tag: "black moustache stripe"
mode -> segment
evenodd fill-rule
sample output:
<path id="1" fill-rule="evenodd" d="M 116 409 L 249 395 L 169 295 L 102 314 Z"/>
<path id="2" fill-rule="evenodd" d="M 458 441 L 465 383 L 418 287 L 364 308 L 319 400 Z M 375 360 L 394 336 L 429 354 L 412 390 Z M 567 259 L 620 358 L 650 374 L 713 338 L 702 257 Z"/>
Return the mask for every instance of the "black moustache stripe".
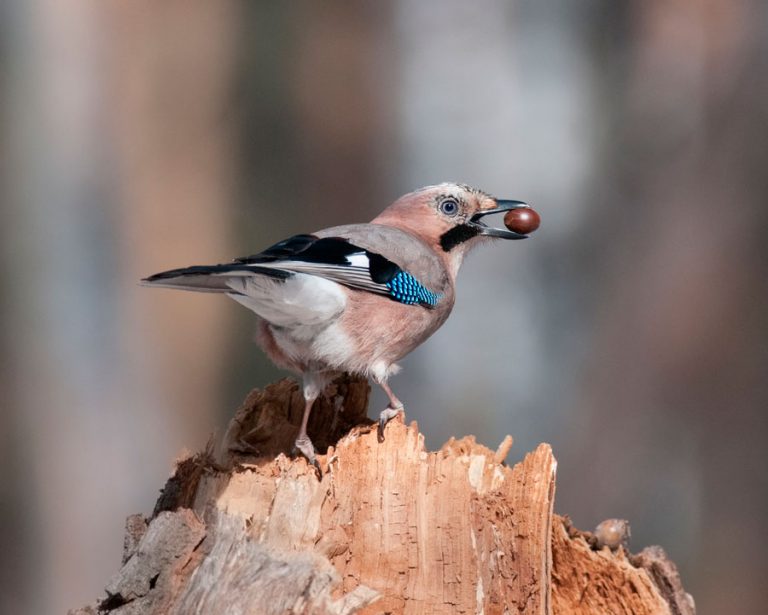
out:
<path id="1" fill-rule="evenodd" d="M 445 233 L 440 238 L 440 245 L 445 252 L 448 252 L 458 245 L 467 241 L 477 236 L 481 232 L 476 228 L 463 223 L 454 227 Z"/>

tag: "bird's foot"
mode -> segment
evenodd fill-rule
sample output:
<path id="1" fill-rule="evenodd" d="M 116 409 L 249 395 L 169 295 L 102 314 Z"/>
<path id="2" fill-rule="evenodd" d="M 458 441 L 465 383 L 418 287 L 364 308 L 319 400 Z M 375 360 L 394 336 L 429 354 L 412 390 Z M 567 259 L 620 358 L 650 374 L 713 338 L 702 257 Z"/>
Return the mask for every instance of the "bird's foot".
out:
<path id="1" fill-rule="evenodd" d="M 313 445 L 311 441 L 308 437 L 300 437 L 295 440 L 293 452 L 294 454 L 301 453 L 314 468 L 320 473 L 322 472 L 316 457 L 316 453 Z"/>
<path id="2" fill-rule="evenodd" d="M 378 439 L 379 442 L 383 442 L 385 438 L 383 433 L 388 422 L 402 412 L 404 416 L 404 408 L 401 402 L 397 407 L 389 406 L 383 410 L 380 414 L 377 433 Z"/>

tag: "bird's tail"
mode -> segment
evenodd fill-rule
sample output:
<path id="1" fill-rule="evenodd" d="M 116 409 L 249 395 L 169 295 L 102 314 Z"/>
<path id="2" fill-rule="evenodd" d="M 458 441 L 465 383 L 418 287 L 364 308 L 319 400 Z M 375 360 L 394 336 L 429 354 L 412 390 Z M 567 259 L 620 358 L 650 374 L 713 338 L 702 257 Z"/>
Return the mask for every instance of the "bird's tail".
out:
<path id="1" fill-rule="evenodd" d="M 201 292 L 236 293 L 231 286 L 233 279 L 261 275 L 277 280 L 284 280 L 294 274 L 287 271 L 275 268 L 250 264 L 236 263 L 204 266 L 193 266 L 165 271 L 150 276 L 141 280 L 141 284 L 145 286 L 159 287 Z"/>

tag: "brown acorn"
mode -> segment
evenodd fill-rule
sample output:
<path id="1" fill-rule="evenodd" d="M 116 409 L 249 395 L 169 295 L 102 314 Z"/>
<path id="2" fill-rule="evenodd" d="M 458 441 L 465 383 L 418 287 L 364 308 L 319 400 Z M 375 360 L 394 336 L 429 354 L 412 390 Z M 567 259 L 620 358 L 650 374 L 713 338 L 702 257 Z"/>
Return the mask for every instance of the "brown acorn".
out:
<path id="1" fill-rule="evenodd" d="M 504 217 L 504 224 L 509 230 L 520 234 L 528 234 L 534 232 L 540 226 L 540 216 L 536 211 L 529 207 L 522 207 L 508 211 Z"/>

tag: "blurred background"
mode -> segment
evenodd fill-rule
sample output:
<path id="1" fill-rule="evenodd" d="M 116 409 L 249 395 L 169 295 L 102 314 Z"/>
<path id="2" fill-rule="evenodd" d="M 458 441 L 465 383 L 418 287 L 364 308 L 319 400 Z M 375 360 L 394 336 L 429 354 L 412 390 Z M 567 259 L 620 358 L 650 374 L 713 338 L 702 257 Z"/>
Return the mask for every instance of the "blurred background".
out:
<path id="1" fill-rule="evenodd" d="M 149 510 L 182 449 L 199 450 L 214 430 L 221 431 L 246 392 L 281 376 L 253 345 L 254 321 L 247 310 L 221 297 L 140 288 L 138 278 L 171 267 L 223 261 L 259 250 L 286 236 L 335 224 L 368 220 L 400 194 L 426 184 L 462 180 L 501 197 L 527 200 L 542 214 L 543 226 L 530 240 L 485 248 L 464 264 L 454 316 L 430 341 L 407 358 L 393 386 L 434 447 L 469 432 L 493 448 L 507 432 L 516 438 L 509 461 L 516 461 L 541 441 L 551 442 L 559 461 L 556 508 L 587 530 L 609 516 L 631 520 L 634 550 L 661 543 L 679 566 L 701 614 L 765 612 L 768 532 L 768 276 L 768 4 L 759 0 L 486 0 L 310 2 L 11 0 L 0 3 L 0 522 L 0 609 L 4 613 L 59 613 L 97 598 L 119 564 L 125 515 Z M 385 403 L 377 392 L 370 413 Z"/>

